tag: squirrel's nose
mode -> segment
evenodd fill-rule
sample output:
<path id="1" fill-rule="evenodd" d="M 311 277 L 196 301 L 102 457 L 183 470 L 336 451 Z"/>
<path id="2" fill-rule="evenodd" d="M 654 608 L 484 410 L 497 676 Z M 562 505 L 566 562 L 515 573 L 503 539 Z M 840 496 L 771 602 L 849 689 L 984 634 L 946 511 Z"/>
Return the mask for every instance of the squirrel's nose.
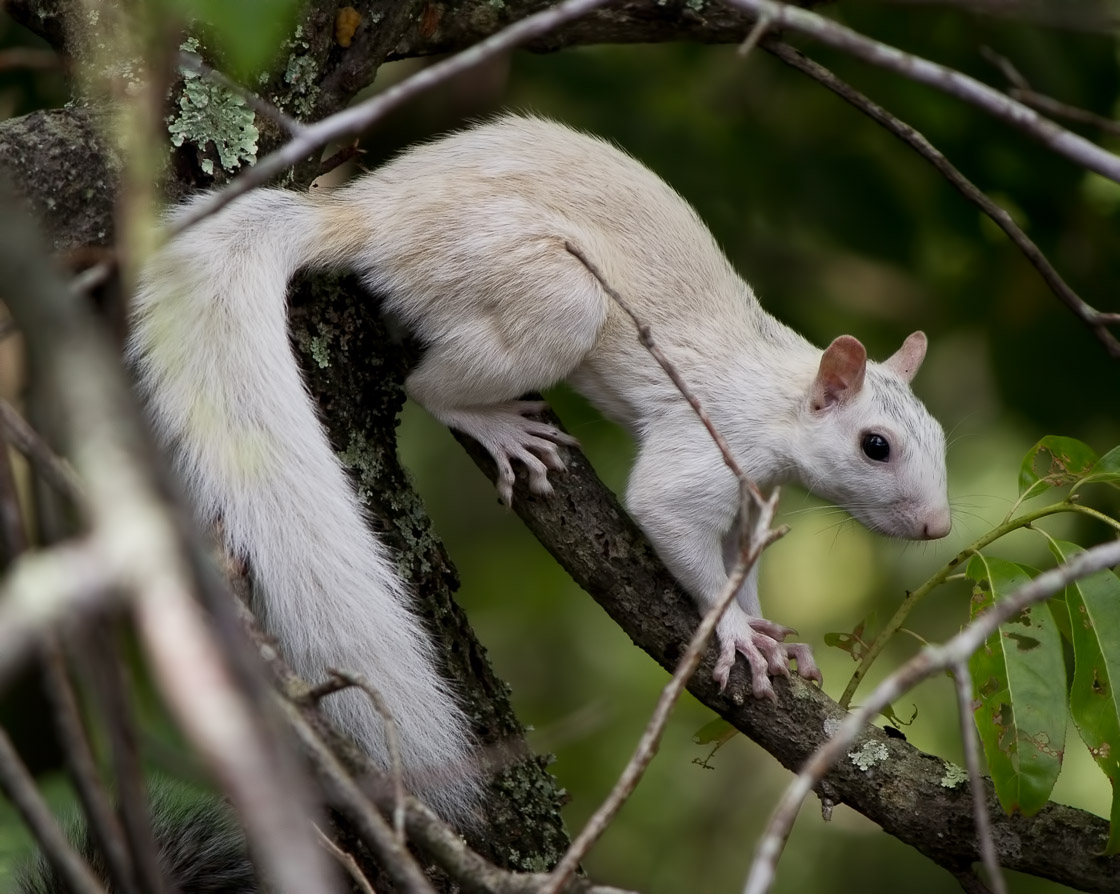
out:
<path id="1" fill-rule="evenodd" d="M 923 539 L 930 540 L 940 539 L 948 535 L 951 530 L 951 517 L 948 507 L 932 515 L 925 521 L 922 531 Z"/>

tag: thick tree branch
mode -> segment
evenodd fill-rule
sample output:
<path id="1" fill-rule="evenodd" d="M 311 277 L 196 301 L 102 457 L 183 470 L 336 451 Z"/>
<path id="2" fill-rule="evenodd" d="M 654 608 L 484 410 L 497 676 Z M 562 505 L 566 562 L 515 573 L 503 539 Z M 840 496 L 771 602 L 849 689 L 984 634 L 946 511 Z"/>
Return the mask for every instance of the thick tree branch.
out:
<path id="1" fill-rule="evenodd" d="M 569 473 L 551 477 L 556 492 L 547 499 L 533 495 L 519 478 L 512 507 L 559 563 L 653 659 L 670 671 L 676 665 L 698 621 L 697 609 L 658 562 L 650 546 L 579 452 L 564 457 Z M 825 776 L 821 790 L 834 802 L 844 802 L 952 872 L 980 858 L 973 827 L 971 790 L 967 783 L 950 787 L 946 782 L 947 763 L 869 726 L 861 740 L 881 746 L 888 758 L 869 771 L 843 760 Z M 1087 892 L 1111 893 L 1120 874 L 1120 858 L 1098 856 L 1107 838 L 1107 821 L 1081 810 L 1051 803 L 1032 818 L 1004 815 L 989 784 L 985 783 L 985 798 L 998 858 L 1002 867 L 1044 877 Z M 822 691 L 799 680 L 775 680 L 779 704 L 752 699 L 742 663 L 737 664 L 724 694 L 712 677 L 717 651 L 710 649 L 688 689 L 699 700 L 775 756 L 786 768 L 796 771 L 844 720 L 845 712 Z M 492 480 L 494 471 L 487 453 L 475 443 L 462 440 L 469 454 Z M 1062 861 L 1052 860 L 1053 853 L 1063 853 Z"/>

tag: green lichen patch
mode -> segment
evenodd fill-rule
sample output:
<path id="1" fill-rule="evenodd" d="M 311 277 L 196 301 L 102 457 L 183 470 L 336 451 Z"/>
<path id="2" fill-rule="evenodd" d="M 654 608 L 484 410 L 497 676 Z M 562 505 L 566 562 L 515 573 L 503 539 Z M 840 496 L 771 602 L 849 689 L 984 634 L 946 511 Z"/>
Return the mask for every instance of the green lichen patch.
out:
<path id="1" fill-rule="evenodd" d="M 308 118 L 314 110 L 314 106 L 319 93 L 319 71 L 317 62 L 309 55 L 292 53 L 288 59 L 284 74 L 284 82 L 289 86 L 290 90 L 285 104 L 290 112 L 300 118 Z M 308 47 L 304 42 L 303 47 Z"/>
<path id="2" fill-rule="evenodd" d="M 968 780 L 968 773 L 962 768 L 949 762 L 945 762 L 945 770 L 939 782 L 942 787 L 952 789 L 957 788 Z"/>
<path id="3" fill-rule="evenodd" d="M 243 165 L 256 162 L 259 134 L 255 121 L 255 115 L 242 98 L 222 86 L 212 83 L 197 73 L 183 69 L 184 84 L 179 100 L 179 111 L 172 116 L 168 126 L 172 144 L 178 148 L 189 142 L 204 150 L 209 143 L 215 148 L 221 168 L 231 174 Z M 206 174 L 213 174 L 213 160 L 205 157 L 200 164 Z M 192 52 L 197 51 L 197 41 L 190 40 L 183 44 L 182 49 Z"/>
<path id="4" fill-rule="evenodd" d="M 890 755 L 884 743 L 873 741 L 867 741 L 857 750 L 849 753 L 848 756 L 856 767 L 862 771 L 866 772 L 879 763 L 886 761 Z"/>

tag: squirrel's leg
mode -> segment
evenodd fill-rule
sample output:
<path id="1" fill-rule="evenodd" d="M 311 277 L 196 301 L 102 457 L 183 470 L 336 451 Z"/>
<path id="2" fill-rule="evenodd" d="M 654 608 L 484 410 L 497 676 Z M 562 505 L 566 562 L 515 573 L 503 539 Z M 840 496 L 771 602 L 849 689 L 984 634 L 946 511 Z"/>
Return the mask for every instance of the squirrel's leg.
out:
<path id="1" fill-rule="evenodd" d="M 710 453 L 682 454 L 679 444 L 662 448 L 645 442 L 634 465 L 627 491 L 627 506 L 656 549 L 663 562 L 705 613 L 718 602 L 728 583 L 728 570 L 736 555 L 726 547 L 734 533 L 738 504 L 738 489 L 729 473 L 699 474 L 698 467 L 713 461 Z M 716 627 L 721 652 L 712 675 L 725 688 L 737 654 L 743 654 L 750 669 L 752 693 L 757 697 L 776 698 L 769 676 L 779 674 L 788 676 L 790 661 L 796 659 L 801 677 L 821 679 L 808 646 L 783 642 L 793 630 L 763 618 L 759 609 L 756 563 Z"/>
<path id="2" fill-rule="evenodd" d="M 578 366 L 593 346 L 603 319 L 602 297 L 589 289 L 587 293 L 550 301 L 554 312 L 548 326 L 537 328 L 510 325 L 499 313 L 463 320 L 454 339 L 429 344 L 420 363 L 405 381 L 406 392 L 442 423 L 472 437 L 488 450 L 498 467 L 497 486 L 502 502 L 510 505 L 514 479 L 513 460 L 525 465 L 533 493 L 551 493 L 548 471 L 563 471 L 565 467 L 556 445 L 578 446 L 576 439 L 545 422 L 527 417 L 545 410 L 545 402 L 518 400 L 521 395 L 556 384 Z M 547 304 L 552 295 L 539 296 Z"/>

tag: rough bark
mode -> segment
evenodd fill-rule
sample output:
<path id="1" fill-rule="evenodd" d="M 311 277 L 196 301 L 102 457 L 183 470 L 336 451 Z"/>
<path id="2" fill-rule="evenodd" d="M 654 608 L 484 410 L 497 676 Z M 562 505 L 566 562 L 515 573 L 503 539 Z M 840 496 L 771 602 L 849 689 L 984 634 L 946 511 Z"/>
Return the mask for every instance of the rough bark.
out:
<path id="1" fill-rule="evenodd" d="M 401 383 L 408 366 L 407 350 L 391 343 L 377 312 L 377 302 L 351 278 L 314 277 L 298 281 L 292 295 L 292 327 L 309 385 L 320 404 L 336 448 L 354 475 L 355 482 L 399 557 L 401 571 L 411 583 L 451 684 L 460 693 L 483 750 L 500 769 L 492 780 L 485 827 L 469 834 L 472 846 L 498 866 L 523 871 L 541 871 L 558 861 L 568 842 L 559 810 L 560 796 L 542 758 L 531 755 L 508 697 L 508 686 L 495 675 L 484 650 L 452 595 L 459 580 L 396 454 L 395 431 L 404 396 Z"/>
<path id="2" fill-rule="evenodd" d="M 35 112 L 0 124 L 0 168 L 24 197 L 46 232 L 54 250 L 62 252 L 88 246 L 106 245 L 111 242 L 117 171 L 101 140 L 94 115 L 84 108 Z"/>

